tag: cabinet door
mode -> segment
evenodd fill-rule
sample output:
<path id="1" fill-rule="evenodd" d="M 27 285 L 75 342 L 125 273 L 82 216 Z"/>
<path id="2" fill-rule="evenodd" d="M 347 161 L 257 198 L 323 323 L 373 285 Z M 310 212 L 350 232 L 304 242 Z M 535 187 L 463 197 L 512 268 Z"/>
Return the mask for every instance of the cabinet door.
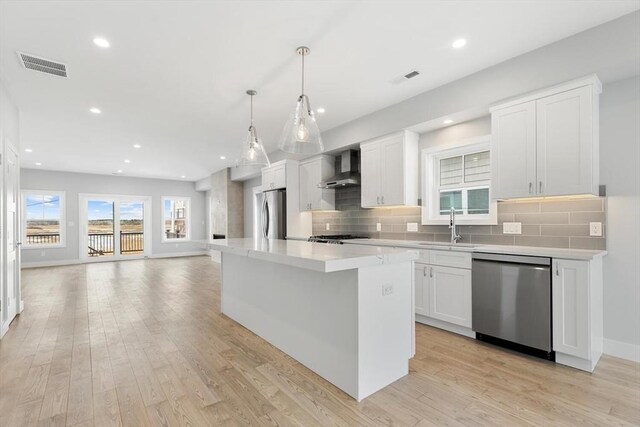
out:
<path id="1" fill-rule="evenodd" d="M 430 317 L 465 327 L 471 328 L 472 313 L 471 298 L 471 270 L 437 266 L 429 266 L 429 292 L 428 296 L 429 310 Z"/>
<path id="2" fill-rule="evenodd" d="M 311 185 L 313 178 L 313 163 L 305 163 L 299 165 L 299 207 L 300 211 L 307 211 L 311 209 L 310 204 L 313 197 L 312 193 Z"/>
<path id="3" fill-rule="evenodd" d="M 592 183 L 593 129 L 593 96 L 591 86 L 586 86 L 536 100 L 537 134 L 537 190 L 540 195 L 556 195 L 587 194 L 593 191 Z"/>
<path id="4" fill-rule="evenodd" d="M 415 297 L 414 299 L 415 303 L 415 313 L 426 316 L 429 316 L 428 293 L 428 272 L 429 266 L 425 264 L 415 263 L 414 279 Z"/>
<path id="5" fill-rule="evenodd" d="M 492 181 L 492 197 L 497 199 L 532 196 L 536 195 L 536 101 L 529 102 L 498 110 L 492 111 L 492 142 L 491 159 Z"/>
<path id="6" fill-rule="evenodd" d="M 406 203 L 405 198 L 405 181 L 404 140 L 402 136 L 396 136 L 387 140 L 381 142 L 381 184 L 380 201 L 381 205 L 403 205 Z"/>
<path id="7" fill-rule="evenodd" d="M 589 265 L 588 261 L 560 260 L 553 260 L 552 290 L 553 350 L 562 353 L 586 359 L 590 358 L 589 350 L 590 346 L 589 339 Z"/>
<path id="8" fill-rule="evenodd" d="M 274 188 L 278 189 L 282 188 L 286 188 L 286 166 L 284 165 L 280 165 L 273 169 L 273 173 L 274 175 L 273 179 L 274 183 Z"/>
<path id="9" fill-rule="evenodd" d="M 262 174 L 262 189 L 263 191 L 267 191 L 273 189 L 274 185 L 274 174 L 272 169 L 268 168 L 267 169 L 263 169 Z"/>
<path id="10" fill-rule="evenodd" d="M 381 162 L 380 151 L 380 144 L 370 144 L 362 145 L 361 150 L 361 203 L 362 207 L 374 207 L 379 206 L 381 174 L 380 167 Z"/>

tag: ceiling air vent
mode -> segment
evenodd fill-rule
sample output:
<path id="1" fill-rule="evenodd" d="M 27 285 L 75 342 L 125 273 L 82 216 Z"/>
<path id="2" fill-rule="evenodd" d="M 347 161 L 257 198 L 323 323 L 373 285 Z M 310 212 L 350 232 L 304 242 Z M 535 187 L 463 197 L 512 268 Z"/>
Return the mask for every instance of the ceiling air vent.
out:
<path id="1" fill-rule="evenodd" d="M 17 52 L 21 63 L 25 68 L 45 73 L 67 78 L 68 77 L 66 65 L 61 63 L 35 56 L 20 52 Z"/>
<path id="2" fill-rule="evenodd" d="M 419 75 L 420 74 L 419 71 L 415 70 L 414 70 L 405 75 L 404 76 L 405 79 L 410 79 L 415 77 Z"/>

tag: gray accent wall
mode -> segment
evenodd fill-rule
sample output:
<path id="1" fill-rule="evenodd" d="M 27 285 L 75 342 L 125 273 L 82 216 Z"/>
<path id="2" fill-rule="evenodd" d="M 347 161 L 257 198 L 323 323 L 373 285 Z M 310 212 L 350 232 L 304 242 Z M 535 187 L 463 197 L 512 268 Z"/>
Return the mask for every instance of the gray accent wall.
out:
<path id="1" fill-rule="evenodd" d="M 21 169 L 21 188 L 31 190 L 64 191 L 66 212 L 66 246 L 62 248 L 32 249 L 22 249 L 22 264 L 37 263 L 53 263 L 74 262 L 79 260 L 79 193 L 96 194 L 152 196 L 152 256 L 169 256 L 173 254 L 186 254 L 204 251 L 201 241 L 205 238 L 205 194 L 195 190 L 193 182 L 87 174 L 31 169 Z M 191 198 L 191 242 L 162 242 L 163 224 L 161 200 L 162 196 L 179 196 Z"/>

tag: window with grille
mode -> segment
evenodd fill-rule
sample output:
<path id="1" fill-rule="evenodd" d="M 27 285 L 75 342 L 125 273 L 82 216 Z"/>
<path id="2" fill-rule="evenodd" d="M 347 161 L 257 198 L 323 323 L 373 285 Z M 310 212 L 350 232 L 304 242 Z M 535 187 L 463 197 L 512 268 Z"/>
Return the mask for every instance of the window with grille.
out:
<path id="1" fill-rule="evenodd" d="M 438 151 L 428 151 L 423 158 L 424 189 L 423 206 L 423 224 L 438 224 L 448 219 L 451 209 L 455 210 L 458 220 L 467 224 L 485 224 L 495 222 L 495 203 L 491 203 L 490 193 L 491 181 L 491 160 L 488 140 L 487 142 Z"/>
<path id="2" fill-rule="evenodd" d="M 25 248 L 63 247 L 65 243 L 64 202 L 64 192 L 27 190 L 22 192 L 22 208 L 23 220 L 22 222 L 23 246 Z"/>

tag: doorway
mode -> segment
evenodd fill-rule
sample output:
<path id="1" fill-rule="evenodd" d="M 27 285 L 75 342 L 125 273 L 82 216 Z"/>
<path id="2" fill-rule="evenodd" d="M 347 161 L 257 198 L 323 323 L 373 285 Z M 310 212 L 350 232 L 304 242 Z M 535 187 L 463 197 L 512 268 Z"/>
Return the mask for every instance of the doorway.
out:
<path id="1" fill-rule="evenodd" d="M 146 196 L 96 195 L 81 194 L 80 199 L 80 257 L 86 261 L 97 261 L 136 258 L 141 258 L 147 256 L 151 253 L 151 198 Z"/>

